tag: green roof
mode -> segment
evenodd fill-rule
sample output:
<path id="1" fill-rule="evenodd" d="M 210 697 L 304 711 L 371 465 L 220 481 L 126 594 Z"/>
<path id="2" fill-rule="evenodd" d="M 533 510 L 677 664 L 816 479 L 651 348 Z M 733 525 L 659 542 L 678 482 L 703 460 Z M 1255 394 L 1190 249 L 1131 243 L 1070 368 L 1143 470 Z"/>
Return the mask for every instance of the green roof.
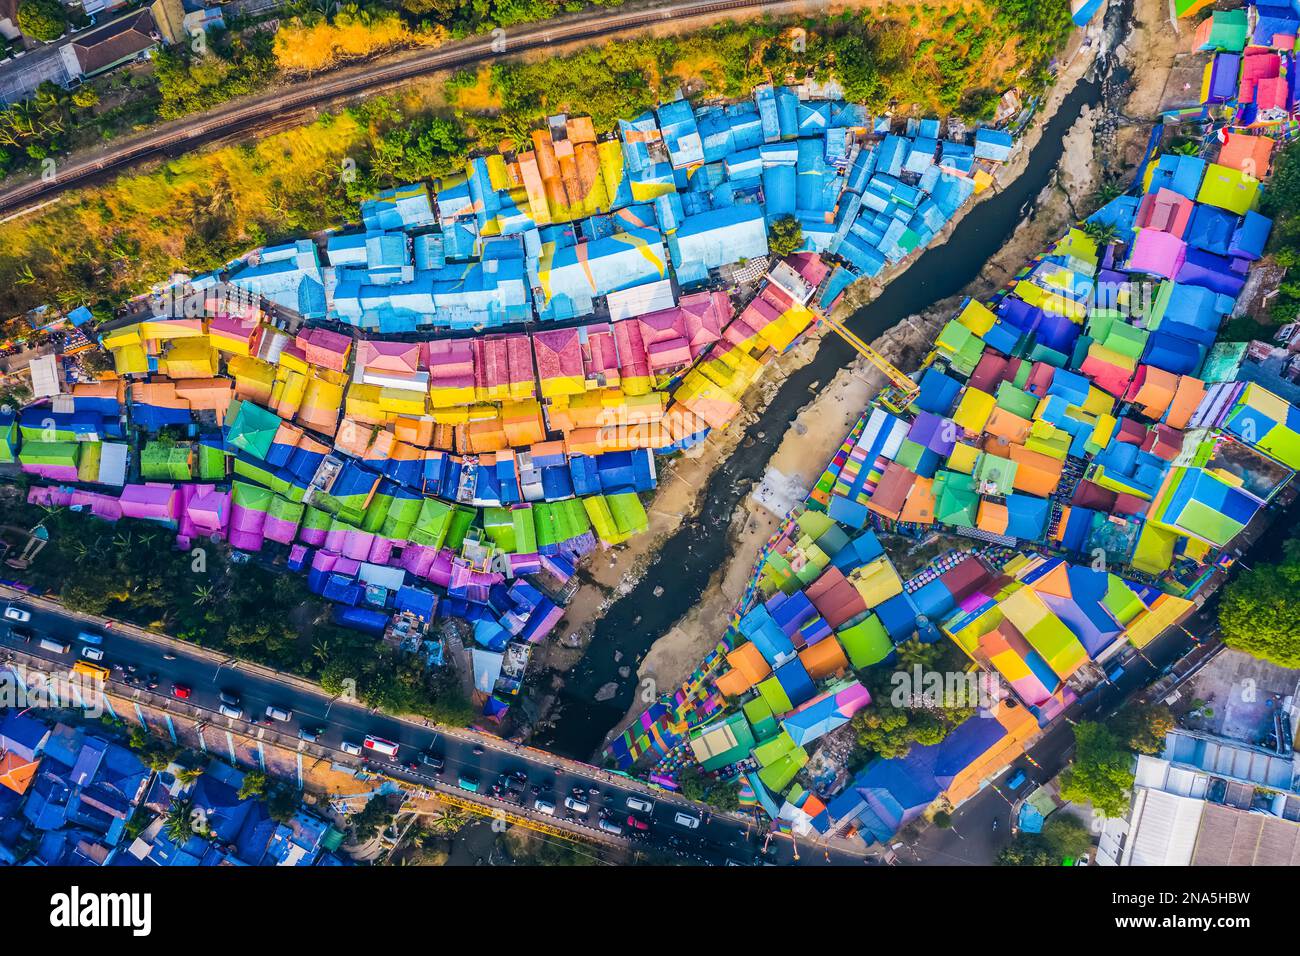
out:
<path id="1" fill-rule="evenodd" d="M 147 480 L 178 481 L 187 481 L 192 478 L 191 459 L 191 447 L 188 443 L 178 444 L 167 444 L 157 441 L 152 441 L 145 446 L 140 455 L 140 469 L 142 477 Z"/>
<path id="2" fill-rule="evenodd" d="M 872 614 L 861 622 L 838 632 L 836 636 L 843 647 L 854 669 L 867 667 L 880 662 L 893 650 L 893 644 L 886 630 L 876 615 Z"/>
<path id="3" fill-rule="evenodd" d="M 226 438 L 227 443 L 258 458 L 265 459 L 281 424 L 281 419 L 273 413 L 249 401 L 242 401 L 233 419 L 228 426 Z"/>

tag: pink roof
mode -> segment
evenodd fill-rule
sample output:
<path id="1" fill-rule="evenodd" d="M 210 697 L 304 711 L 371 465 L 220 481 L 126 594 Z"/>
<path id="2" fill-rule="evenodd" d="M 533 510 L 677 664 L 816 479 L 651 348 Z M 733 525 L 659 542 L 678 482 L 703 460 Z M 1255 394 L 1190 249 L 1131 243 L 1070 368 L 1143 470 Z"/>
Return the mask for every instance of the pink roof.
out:
<path id="1" fill-rule="evenodd" d="M 1186 245 L 1181 239 L 1169 233 L 1151 229 L 1142 229 L 1138 233 L 1126 268 L 1130 271 L 1143 272 L 1171 279 L 1175 277 L 1186 257 Z"/>
<path id="2" fill-rule="evenodd" d="M 130 484 L 124 486 L 120 499 L 123 517 L 169 520 L 175 517 L 175 502 L 177 493 L 174 485 L 163 483 L 147 483 L 142 485 Z"/>
<path id="3" fill-rule="evenodd" d="M 581 350 L 576 329 L 565 329 L 533 333 L 532 337 L 536 364 L 539 377 L 543 379 L 572 376 L 582 377 L 583 373 Z"/>
<path id="4" fill-rule="evenodd" d="M 580 334 L 580 342 L 584 367 L 589 377 L 618 371 L 618 350 L 612 326 L 608 323 L 600 323 L 582 327 Z"/>
<path id="5" fill-rule="evenodd" d="M 442 371 L 473 375 L 474 349 L 471 340 L 439 340 L 423 343 L 426 363 L 434 379 L 439 379 Z"/>
<path id="6" fill-rule="evenodd" d="M 1242 62 L 1238 100 L 1243 104 L 1254 102 L 1256 89 L 1261 80 L 1275 78 L 1280 75 L 1281 57 L 1273 52 L 1261 52 L 1257 51 L 1245 54 Z"/>
<path id="7" fill-rule="evenodd" d="M 690 345 L 692 357 L 696 357 L 709 345 L 721 338 L 722 330 L 731 316 L 732 309 L 728 295 L 723 292 L 703 292 L 684 296 L 678 304 L 684 319 L 684 333 Z"/>
<path id="8" fill-rule="evenodd" d="M 1289 93 L 1287 79 L 1280 77 L 1261 80 L 1258 84 L 1256 90 L 1256 105 L 1260 110 L 1275 109 L 1287 110 L 1289 103 Z"/>
<path id="9" fill-rule="evenodd" d="M 325 329 L 313 328 L 299 332 L 296 341 L 310 363 L 338 371 L 345 369 L 347 355 L 353 341 L 351 337 Z"/>
<path id="10" fill-rule="evenodd" d="M 828 274 L 830 270 L 818 254 L 812 252 L 800 252 L 788 256 L 785 261 L 815 290 Z"/>
<path id="11" fill-rule="evenodd" d="M 614 333 L 618 351 L 620 372 L 627 377 L 649 377 L 648 357 L 639 322 L 624 320 L 614 324 Z"/>
<path id="12" fill-rule="evenodd" d="M 362 340 L 358 345 L 357 362 L 363 368 L 411 374 L 420 370 L 421 348 L 419 343 L 408 343 L 384 341 Z"/>
<path id="13" fill-rule="evenodd" d="M 258 322 L 229 317 L 217 317 L 209 320 L 208 327 L 209 332 L 219 334 L 225 337 L 248 341 L 259 327 Z"/>
<path id="14" fill-rule="evenodd" d="M 1148 228 L 1166 232 L 1179 237 L 1183 235 L 1193 212 L 1194 204 L 1190 199 L 1172 190 L 1162 187 L 1155 192 L 1146 194 L 1141 201 L 1135 221 L 1138 228 Z"/>

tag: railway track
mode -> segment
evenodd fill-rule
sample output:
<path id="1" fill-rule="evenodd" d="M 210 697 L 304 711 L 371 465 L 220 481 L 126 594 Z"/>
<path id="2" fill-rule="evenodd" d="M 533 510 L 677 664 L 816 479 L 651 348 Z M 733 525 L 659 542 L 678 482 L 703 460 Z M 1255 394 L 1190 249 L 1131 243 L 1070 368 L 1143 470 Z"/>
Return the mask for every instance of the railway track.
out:
<path id="1" fill-rule="evenodd" d="M 142 136 L 124 140 L 106 154 L 56 167 L 53 176 L 30 180 L 0 192 L 0 216 L 12 218 L 77 186 L 90 184 L 146 160 L 162 156 L 174 157 L 223 139 L 282 126 L 322 106 L 359 94 L 376 92 L 427 74 L 478 63 L 489 58 L 508 57 L 552 46 L 609 36 L 670 21 L 694 19 L 724 12 L 751 9 L 773 12 L 806 6 L 796 0 L 713 0 L 704 2 L 685 2 L 618 13 L 605 12 L 568 22 L 539 24 L 515 34 L 478 37 L 430 50 L 417 51 L 394 62 L 383 63 L 264 95 L 255 100 L 168 124 Z"/>

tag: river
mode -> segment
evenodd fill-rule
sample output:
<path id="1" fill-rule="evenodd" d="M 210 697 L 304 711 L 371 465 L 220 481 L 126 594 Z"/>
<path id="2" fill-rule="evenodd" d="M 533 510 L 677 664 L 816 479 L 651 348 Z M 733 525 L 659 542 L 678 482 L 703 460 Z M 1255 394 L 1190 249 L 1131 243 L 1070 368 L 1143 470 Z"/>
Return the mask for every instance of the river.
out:
<path id="1" fill-rule="evenodd" d="M 799 410 L 815 397 L 814 385 L 827 382 L 857 355 L 839 336 L 825 336 L 813 360 L 787 377 L 761 416 L 749 426 L 736 452 L 711 475 L 699 513 L 667 539 L 635 587 L 611 606 L 597 624 L 586 656 L 563 677 L 565 685 L 558 693 L 560 711 L 554 727 L 540 729 L 532 744 L 573 759 L 589 760 L 629 710 L 639 689 L 636 666 L 653 644 L 693 607 L 727 556 L 728 532 L 733 512 L 761 476 Z M 847 325 L 869 343 L 888 328 L 958 293 L 977 277 L 990 252 L 1006 243 L 1049 181 L 1063 153 L 1065 135 L 1085 108 L 1101 103 L 1104 83 L 1092 77 L 1079 81 L 1045 127 L 1021 174 L 998 194 L 974 206 L 957 225 L 947 243 L 928 249 L 875 299 L 852 316 Z M 596 692 L 611 682 L 619 687 L 612 699 L 595 701 Z M 617 670 L 629 665 L 631 676 L 622 679 Z"/>

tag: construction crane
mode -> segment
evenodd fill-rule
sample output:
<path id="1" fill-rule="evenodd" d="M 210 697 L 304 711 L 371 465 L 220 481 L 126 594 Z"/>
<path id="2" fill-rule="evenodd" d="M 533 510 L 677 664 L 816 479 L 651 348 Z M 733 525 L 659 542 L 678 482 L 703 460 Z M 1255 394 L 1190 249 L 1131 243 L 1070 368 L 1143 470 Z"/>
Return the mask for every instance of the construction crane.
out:
<path id="1" fill-rule="evenodd" d="M 902 413 L 919 392 L 919 385 L 911 378 L 887 361 L 879 352 L 863 341 L 842 322 L 826 314 L 825 323 L 889 380 L 890 386 L 880 397 L 881 403 L 893 411 Z"/>

